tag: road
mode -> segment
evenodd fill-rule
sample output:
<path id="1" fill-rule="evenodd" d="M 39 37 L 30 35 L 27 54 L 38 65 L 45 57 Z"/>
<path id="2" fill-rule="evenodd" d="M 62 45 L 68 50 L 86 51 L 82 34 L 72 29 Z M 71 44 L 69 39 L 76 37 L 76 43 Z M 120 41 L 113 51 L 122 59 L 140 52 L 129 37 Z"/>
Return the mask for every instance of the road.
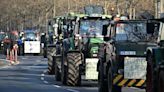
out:
<path id="1" fill-rule="evenodd" d="M 64 86 L 59 82 L 55 81 L 54 77 L 56 76 L 54 75 L 48 75 L 47 72 L 47 59 L 45 59 L 40 56 L 23 56 L 19 57 L 20 64 L 15 66 L 9 66 L 5 68 L 0 68 L 0 92 L 98 92 L 98 89 L 96 85 L 97 83 L 95 82 L 91 82 L 85 81 L 81 82 L 84 84 L 80 87 L 74 87 Z M 122 88 L 123 92 L 145 92 L 143 89 L 129 88 Z"/>

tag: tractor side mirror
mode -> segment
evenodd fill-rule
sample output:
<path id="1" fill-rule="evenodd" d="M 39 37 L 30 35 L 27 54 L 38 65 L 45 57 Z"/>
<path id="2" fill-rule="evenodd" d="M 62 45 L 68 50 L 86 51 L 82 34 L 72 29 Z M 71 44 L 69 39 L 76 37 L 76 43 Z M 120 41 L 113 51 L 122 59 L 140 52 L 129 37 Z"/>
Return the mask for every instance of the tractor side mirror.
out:
<path id="1" fill-rule="evenodd" d="M 147 23 L 147 32 L 148 34 L 152 34 L 157 31 L 159 31 L 160 23 L 159 22 L 155 22 L 153 23 Z"/>
<path id="2" fill-rule="evenodd" d="M 147 28 L 146 26 L 147 30 L 148 35 L 149 34 L 153 34 L 154 33 L 155 25 L 154 23 L 147 23 Z"/>
<path id="3" fill-rule="evenodd" d="M 103 30 L 102 28 L 103 32 L 102 30 L 102 35 L 105 36 L 107 35 L 108 25 L 103 25 Z"/>
<path id="4" fill-rule="evenodd" d="M 109 27 L 108 29 L 109 25 L 103 25 L 103 29 L 102 34 L 104 37 L 104 41 L 109 41 L 110 40 Z"/>

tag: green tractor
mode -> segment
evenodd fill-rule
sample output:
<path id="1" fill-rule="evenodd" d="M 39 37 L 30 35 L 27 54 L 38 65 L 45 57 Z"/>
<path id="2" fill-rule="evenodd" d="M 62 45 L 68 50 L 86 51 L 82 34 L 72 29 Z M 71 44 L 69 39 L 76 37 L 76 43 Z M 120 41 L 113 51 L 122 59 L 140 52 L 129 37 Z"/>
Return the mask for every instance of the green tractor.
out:
<path id="1" fill-rule="evenodd" d="M 98 78 L 97 66 L 98 60 L 98 48 L 100 43 L 103 43 L 102 29 L 103 25 L 104 25 L 108 24 L 110 19 L 111 19 L 111 16 L 107 15 L 104 15 L 97 14 L 93 15 L 75 15 L 77 16 L 75 21 L 73 21 L 73 30 L 69 33 L 70 37 L 65 39 L 64 38 L 62 43 L 61 58 L 61 70 L 59 70 L 61 75 L 61 79 L 62 83 L 67 85 L 74 86 L 80 85 L 82 79 L 87 80 L 97 80 Z"/>
<path id="2" fill-rule="evenodd" d="M 75 20 L 77 16 L 78 15 L 75 15 L 74 13 L 71 13 L 67 14 L 68 15 L 62 17 L 59 21 L 58 23 L 58 27 L 55 33 L 56 33 L 56 39 L 55 50 L 56 50 L 54 55 L 53 53 L 53 59 L 54 69 L 53 69 L 55 72 L 55 78 L 57 81 L 61 81 L 61 72 L 62 68 L 61 70 L 62 60 L 62 53 L 63 49 L 62 47 L 63 39 L 69 39 L 67 38 L 71 37 L 71 32 L 72 34 L 74 27 L 75 29 Z"/>
<path id="3" fill-rule="evenodd" d="M 59 43 L 61 43 L 62 37 L 61 33 L 58 31 L 64 30 L 63 24 L 65 20 L 64 17 L 65 16 L 59 16 L 55 17 L 52 21 L 51 19 L 51 23 L 49 23 L 49 28 L 51 32 L 51 35 L 48 35 L 47 39 L 46 40 L 48 41 L 44 42 L 47 44 L 43 45 L 46 47 L 44 47 L 44 51 L 45 55 L 47 52 L 47 55 L 46 55 L 48 59 L 48 73 L 51 74 L 55 74 L 55 69 L 56 65 L 54 64 L 57 63 L 53 60 L 56 58 L 54 58 L 57 54 L 59 52 L 56 52 L 56 49 Z"/>
<path id="4" fill-rule="evenodd" d="M 137 87 L 141 88 L 145 87 L 146 73 L 147 64 L 146 59 L 146 48 L 149 47 L 155 47 L 158 45 L 154 42 L 156 42 L 158 34 L 158 27 L 159 23 L 157 21 L 147 20 L 121 20 L 116 22 L 112 21 L 109 25 L 106 25 L 103 27 L 104 35 L 105 42 L 100 45 L 99 50 L 99 61 L 97 66 L 98 70 L 99 76 L 98 82 L 99 92 L 121 92 L 121 88 L 124 87 Z M 152 31 L 155 33 L 150 33 L 150 31 Z"/>
<path id="5" fill-rule="evenodd" d="M 147 72 L 146 79 L 147 77 L 146 83 L 147 87 L 146 88 L 146 92 L 164 92 L 164 15 L 163 18 L 159 19 L 155 19 L 158 21 L 160 21 L 160 26 L 158 39 L 157 43 L 158 41 L 158 46 L 151 48 L 153 47 L 148 47 L 147 49 L 147 53 L 146 51 L 148 65 L 147 66 Z M 152 30 L 151 33 L 154 33 Z"/>

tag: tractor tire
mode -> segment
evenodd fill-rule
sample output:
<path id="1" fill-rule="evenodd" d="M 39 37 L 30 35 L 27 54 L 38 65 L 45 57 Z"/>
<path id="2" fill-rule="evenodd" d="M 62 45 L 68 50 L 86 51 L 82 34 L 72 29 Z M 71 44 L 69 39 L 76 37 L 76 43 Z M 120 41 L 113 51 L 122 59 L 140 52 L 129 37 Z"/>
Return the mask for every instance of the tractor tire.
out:
<path id="1" fill-rule="evenodd" d="M 55 77 L 56 81 L 61 81 L 61 74 L 57 65 L 56 63 L 55 66 Z"/>
<path id="2" fill-rule="evenodd" d="M 98 76 L 98 91 L 101 92 L 108 92 L 107 88 L 108 86 L 107 85 L 107 81 L 105 81 L 104 76 L 104 70 L 103 72 L 104 68 L 103 70 L 104 66 L 102 61 L 100 61 L 99 69 Z"/>
<path id="3" fill-rule="evenodd" d="M 56 81 L 61 81 L 61 73 L 59 72 L 59 68 L 57 67 L 55 67 L 55 77 Z"/>
<path id="4" fill-rule="evenodd" d="M 158 89 L 157 87 L 158 91 L 159 92 L 164 92 L 164 69 L 160 69 L 159 72 L 159 76 L 158 80 L 159 78 L 158 83 Z"/>
<path id="5" fill-rule="evenodd" d="M 156 88 L 155 84 L 154 86 L 155 82 L 154 70 L 153 65 L 154 67 L 153 62 L 153 57 L 150 53 L 148 56 L 148 61 L 147 59 L 148 64 L 147 62 L 147 68 L 146 81 L 146 92 L 156 92 Z"/>
<path id="6" fill-rule="evenodd" d="M 49 75 L 53 75 L 55 72 L 52 66 L 48 64 L 48 73 Z"/>
<path id="7" fill-rule="evenodd" d="M 68 53 L 67 56 L 68 69 L 67 84 L 67 85 L 72 86 L 79 86 L 81 83 L 81 78 L 80 69 L 80 65 L 82 62 L 82 57 L 80 53 Z"/>
<path id="8" fill-rule="evenodd" d="M 107 84 L 108 88 L 108 92 L 121 92 L 121 90 L 122 92 L 121 87 L 114 85 L 113 84 L 113 76 L 112 67 L 109 67 L 108 72 L 107 80 L 108 82 Z"/>
<path id="9" fill-rule="evenodd" d="M 51 75 L 53 74 L 51 67 L 48 67 L 48 74 Z"/>
<path id="10" fill-rule="evenodd" d="M 62 73 L 61 78 L 62 84 L 67 85 L 67 75 L 68 77 L 67 73 L 68 69 L 67 71 L 67 66 L 63 65 L 62 69 Z"/>

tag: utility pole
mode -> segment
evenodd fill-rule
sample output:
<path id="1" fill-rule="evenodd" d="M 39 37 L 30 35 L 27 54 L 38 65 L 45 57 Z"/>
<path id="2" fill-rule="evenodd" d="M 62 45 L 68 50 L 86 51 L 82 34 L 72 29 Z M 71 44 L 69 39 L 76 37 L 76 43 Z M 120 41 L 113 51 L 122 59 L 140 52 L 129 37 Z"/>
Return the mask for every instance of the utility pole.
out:
<path id="1" fill-rule="evenodd" d="M 91 5 L 92 4 L 92 0 L 89 0 L 89 4 Z"/>
<path id="2" fill-rule="evenodd" d="M 54 0 L 54 6 L 53 13 L 53 17 L 57 16 L 56 15 L 56 0 Z"/>
<path id="3" fill-rule="evenodd" d="M 159 11 L 158 7 L 159 3 L 158 0 L 154 0 L 155 8 L 155 17 L 158 18 L 158 11 L 159 13 L 158 9 Z"/>
<path id="4" fill-rule="evenodd" d="M 48 32 L 48 13 L 49 15 L 48 9 L 46 9 L 45 17 L 45 21 L 46 31 L 46 35 Z"/>
<path id="5" fill-rule="evenodd" d="M 67 0 L 68 4 L 68 12 L 70 12 L 70 0 Z"/>
<path id="6" fill-rule="evenodd" d="M 164 13 L 164 0 L 161 0 L 161 13 Z"/>
<path id="7" fill-rule="evenodd" d="M 160 18 L 160 14 L 163 13 L 164 13 L 164 0 L 156 0 L 155 3 L 155 12 L 156 18 Z"/>
<path id="8" fill-rule="evenodd" d="M 118 0 L 116 0 L 115 4 L 116 2 L 117 14 L 121 15 L 120 14 L 120 10 L 118 6 Z"/>
<path id="9" fill-rule="evenodd" d="M 104 0 L 104 4 L 105 10 L 105 14 L 107 14 L 107 2 L 108 1 Z"/>

